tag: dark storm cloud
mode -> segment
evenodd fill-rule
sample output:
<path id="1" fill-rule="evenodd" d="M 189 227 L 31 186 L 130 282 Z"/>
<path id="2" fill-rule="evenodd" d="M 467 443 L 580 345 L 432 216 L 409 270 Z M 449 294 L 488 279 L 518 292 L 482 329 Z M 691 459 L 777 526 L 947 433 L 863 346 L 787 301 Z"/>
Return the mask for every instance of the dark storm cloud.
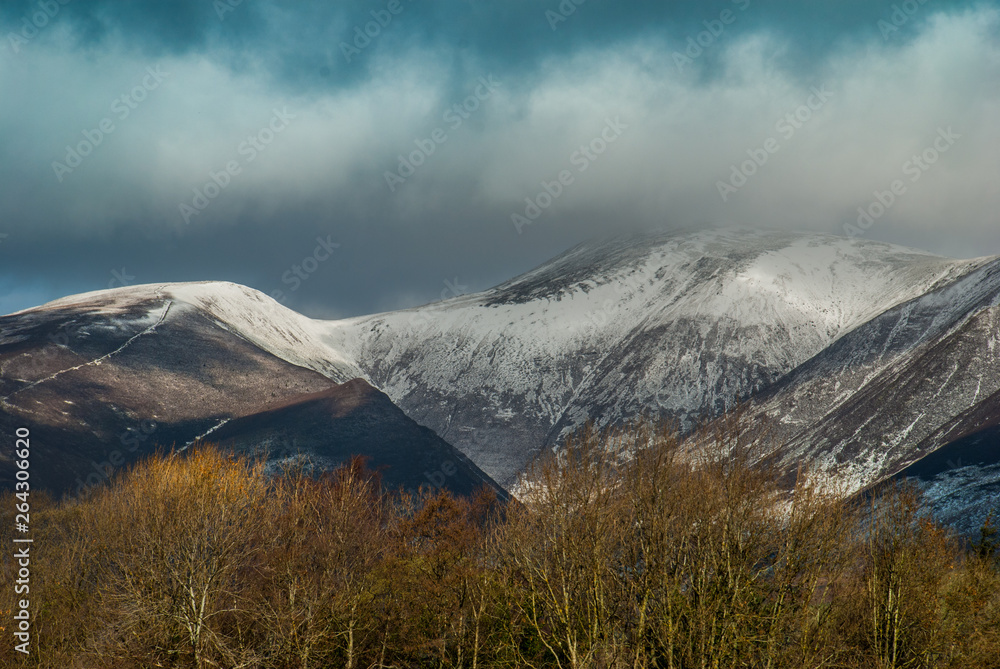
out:
<path id="1" fill-rule="evenodd" d="M 789 41 L 790 49 L 783 57 L 785 64 L 805 69 L 822 61 L 828 51 L 844 40 L 880 34 L 879 20 L 889 20 L 901 3 L 896 0 L 784 0 L 678 1 L 649 0 L 623 3 L 606 0 L 588 0 L 578 5 L 572 0 L 509 0 L 490 2 L 475 0 L 399 0 L 400 11 L 373 41 L 347 62 L 342 45 L 354 46 L 355 31 L 374 19 L 373 12 L 385 17 L 388 1 L 330 2 L 323 0 L 283 3 L 258 0 L 174 0 L 168 1 L 72 0 L 60 9 L 59 21 L 71 24 L 74 44 L 83 51 L 122 42 L 152 58 L 206 52 L 241 63 L 240 50 L 265 58 L 278 84 L 303 87 L 352 85 L 367 75 L 363 65 L 376 53 L 402 53 L 416 45 L 450 51 L 456 72 L 475 62 L 477 68 L 530 77 L 541 60 L 610 46 L 644 36 L 682 45 L 729 9 L 739 16 L 740 30 L 768 30 Z M 39 10 L 38 0 L 31 2 L 4 2 L 0 7 L 3 16 L 10 24 Z M 976 2 L 932 2 L 933 8 L 954 10 Z M 917 10 L 911 20 L 914 25 L 926 19 L 926 13 Z M 716 52 L 708 48 L 703 64 L 710 64 Z M 928 0 L 908 0 L 921 11 Z M 894 38 L 902 40 L 915 34 L 914 29 Z M 237 53 L 219 54 L 218 48 L 230 49 Z"/>
<path id="2" fill-rule="evenodd" d="M 154 57 L 205 49 L 211 42 L 221 39 L 251 39 L 259 37 L 264 26 L 254 8 L 227 14 L 227 30 L 220 30 L 220 20 L 210 0 L 172 0 L 165 2 L 150 0 L 143 2 L 103 0 L 55 0 L 59 5 L 58 11 L 48 9 L 53 21 L 71 25 L 74 46 L 83 50 L 103 47 L 112 41 L 122 40 Z M 51 3 L 4 1 L 0 6 L 0 16 L 18 28 L 21 19 L 46 10 Z"/>
<path id="3" fill-rule="evenodd" d="M 841 232 L 863 206 L 900 174 L 903 162 L 932 143 L 938 128 L 953 126 L 962 139 L 866 235 L 958 255 L 1000 251 L 984 242 L 995 237 L 1000 53 L 997 12 L 988 4 L 910 0 L 823 2 L 586 2 L 523 0 L 496 2 L 399 0 L 398 11 L 369 44 L 353 44 L 357 31 L 386 13 L 390 1 L 277 3 L 259 0 L 168 2 L 67 1 L 50 20 L 24 43 L 10 39 L 43 5 L 33 2 L 0 2 L 0 184 L 0 313 L 71 293 L 134 282 L 224 279 L 251 285 L 313 315 L 338 316 L 402 307 L 496 284 L 591 236 L 635 228 L 727 224 Z M 781 150 L 730 199 L 719 198 L 718 185 L 771 135 L 781 140 Z M 564 170 L 574 177 L 537 220 L 522 229 L 512 224 Z M 790 137 L 779 136 L 775 123 L 803 108 L 814 88 L 827 86 L 832 94 Z M 57 168 L 107 120 L 109 130 L 71 172 Z M 410 176 L 400 164 L 437 132 L 445 138 Z M 594 161 L 581 155 L 615 119 L 624 129 Z M 305 276 L 300 268 L 322 239 L 340 246 Z"/>

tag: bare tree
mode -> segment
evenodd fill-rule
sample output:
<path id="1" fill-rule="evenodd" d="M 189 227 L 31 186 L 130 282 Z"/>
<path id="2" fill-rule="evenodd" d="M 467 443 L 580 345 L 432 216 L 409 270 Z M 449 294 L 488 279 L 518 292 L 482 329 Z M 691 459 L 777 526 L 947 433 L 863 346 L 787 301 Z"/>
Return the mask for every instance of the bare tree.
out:
<path id="1" fill-rule="evenodd" d="M 145 654 L 147 661 L 174 660 L 187 657 L 193 666 L 240 666 L 248 661 L 219 629 L 222 618 L 240 612 L 239 578 L 261 546 L 260 520 L 266 500 L 267 485 L 261 466 L 234 460 L 207 446 L 177 458 L 156 458 L 135 467 L 87 508 L 92 535 L 101 542 L 93 547 L 103 583 L 101 594 L 105 604 L 117 616 L 107 638 L 109 651 Z"/>
<path id="2" fill-rule="evenodd" d="M 501 543 L 501 562 L 508 586 L 518 592 L 512 598 L 513 615 L 524 621 L 556 666 L 576 669 L 598 663 L 606 667 L 616 662 L 621 640 L 616 634 L 616 619 L 621 613 L 617 590 L 620 538 L 624 530 L 617 491 L 618 463 L 603 446 L 601 435 L 590 429 L 568 440 L 561 451 L 537 461 L 526 478 L 523 505 L 510 509 Z M 521 655 L 518 660 L 527 665 L 539 659 Z"/>
<path id="3" fill-rule="evenodd" d="M 264 560 L 268 573 L 260 605 L 273 640 L 273 655 L 295 660 L 287 664 L 305 669 L 340 661 L 349 669 L 359 666 L 359 657 L 373 640 L 377 631 L 372 612 L 377 589 L 373 573 L 392 549 L 387 524 L 387 505 L 377 477 L 366 469 L 361 459 L 355 459 L 331 473 L 314 479 L 301 471 L 284 476 L 275 488 L 275 540 Z"/>

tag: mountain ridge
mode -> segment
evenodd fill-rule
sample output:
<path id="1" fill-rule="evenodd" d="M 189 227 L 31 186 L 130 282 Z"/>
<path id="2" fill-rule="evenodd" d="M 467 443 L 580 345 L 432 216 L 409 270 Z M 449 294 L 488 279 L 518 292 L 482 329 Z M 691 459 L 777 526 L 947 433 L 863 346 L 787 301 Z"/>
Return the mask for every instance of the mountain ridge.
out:
<path id="1" fill-rule="evenodd" d="M 507 490 L 534 456 L 589 420 L 611 426 L 650 411 L 688 427 L 746 402 L 761 419 L 777 420 L 785 462 L 814 461 L 833 473 L 844 459 L 857 467 L 844 475 L 856 489 L 892 475 L 974 429 L 973 416 L 993 415 L 967 387 L 975 375 L 955 365 L 949 377 L 937 375 L 955 355 L 965 362 L 993 351 L 992 323 L 1000 288 L 1000 257 L 959 260 L 873 241 L 778 231 L 715 230 L 706 232 L 649 234 L 578 245 L 543 265 L 490 289 L 414 308 L 332 321 L 313 320 L 285 308 L 255 290 L 229 283 L 201 282 L 133 287 L 69 297 L 0 319 L 16 326 L 0 329 L 0 383 L 4 383 L 4 345 L 15 347 L 18 333 L 38 315 L 80 310 L 107 323 L 130 322 L 132 329 L 148 326 L 164 299 L 174 304 L 165 322 L 196 312 L 220 331 L 302 370 L 309 370 L 336 384 L 360 378 L 388 396 L 406 415 L 454 446 Z M 895 423 L 914 420 L 918 403 L 936 402 L 934 414 L 906 432 Z M 856 421 L 864 441 L 844 433 Z M 871 429 L 885 428 L 886 443 Z M 922 381 L 921 365 L 931 369 Z"/>

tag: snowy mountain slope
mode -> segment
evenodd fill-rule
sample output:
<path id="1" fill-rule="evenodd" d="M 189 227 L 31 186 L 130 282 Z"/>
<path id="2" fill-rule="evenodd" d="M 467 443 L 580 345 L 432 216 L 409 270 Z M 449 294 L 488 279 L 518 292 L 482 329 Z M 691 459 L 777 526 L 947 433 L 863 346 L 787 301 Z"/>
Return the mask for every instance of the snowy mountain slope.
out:
<path id="1" fill-rule="evenodd" d="M 998 463 L 983 444 L 999 445 L 995 428 L 1000 417 L 1000 260 L 989 261 L 955 282 L 889 310 L 854 330 L 753 400 L 751 414 L 769 418 L 778 443 L 784 444 L 783 457 L 789 468 L 804 461 L 855 491 L 908 468 L 929 480 L 944 472 L 937 460 L 968 463 L 990 465 Z M 978 451 L 975 462 L 961 441 L 971 438 Z M 934 453 L 929 462 L 919 462 Z"/>
<path id="2" fill-rule="evenodd" d="M 539 446 L 552 443 L 590 417 L 604 424 L 656 409 L 683 421 L 698 415 L 719 413 L 771 384 L 846 333 L 889 308 L 963 275 L 985 261 L 955 261 L 899 247 L 827 236 L 773 232 L 719 231 L 688 234 L 635 237 L 579 247 L 543 266 L 494 289 L 411 310 L 328 323 L 326 342 L 364 370 L 368 378 L 414 418 L 460 448 L 503 484 L 509 484 Z"/>
<path id="3" fill-rule="evenodd" d="M 137 322 L 145 312 L 145 319 L 153 318 L 155 309 L 164 301 L 170 301 L 178 309 L 190 309 L 210 315 L 218 326 L 223 327 L 252 344 L 288 362 L 317 371 L 339 383 L 360 376 L 358 368 L 321 342 L 321 324 L 283 306 L 271 298 L 253 289 L 228 282 L 193 282 L 187 283 L 141 285 L 69 296 L 10 316 L 20 316 L 20 324 L 8 322 L 0 333 L 0 344 L 4 344 L 4 337 L 16 337 L 17 327 L 28 327 L 36 319 L 49 319 L 52 313 L 85 312 L 92 316 L 105 316 L 109 327 L 121 322 Z"/>
<path id="4" fill-rule="evenodd" d="M 255 431 L 238 432 L 238 427 L 267 423 L 270 436 L 281 435 L 281 452 L 267 451 L 272 459 L 305 455 L 333 466 L 352 455 L 367 455 L 372 467 L 385 467 L 384 480 L 389 486 L 433 483 L 463 494 L 490 480 L 458 451 L 427 429 L 414 423 L 385 396 L 360 380 L 339 384 L 324 375 L 266 352 L 264 345 L 293 360 L 318 359 L 317 366 L 331 376 L 343 377 L 348 366 L 309 340 L 311 322 L 251 290 L 230 284 L 196 284 L 175 286 L 145 286 L 78 296 L 0 318 L 0 434 L 13 434 L 18 427 L 29 427 L 33 439 L 32 482 L 55 493 L 84 492 L 156 448 L 184 447 L 201 436 L 209 441 L 225 435 L 233 447 L 274 446 Z M 11 451 L 0 451 L 0 487 L 13 487 L 14 469 Z M 410 472 L 406 465 L 427 465 L 428 471 Z M 275 412 L 281 403 L 298 407 Z M 442 463 L 451 463 L 442 474 Z"/>
<path id="5" fill-rule="evenodd" d="M 335 384 L 319 373 L 284 362 L 217 325 L 214 319 L 192 306 L 171 299 L 156 288 L 143 287 L 87 296 L 0 318 L 0 434 L 12 434 L 17 427 L 29 427 L 34 438 L 32 481 L 59 493 L 102 481 L 106 467 L 118 468 L 162 446 L 182 445 L 224 420 L 254 412 L 263 402 L 329 388 Z M 14 477 L 9 450 L 0 452 L 0 485 Z"/>

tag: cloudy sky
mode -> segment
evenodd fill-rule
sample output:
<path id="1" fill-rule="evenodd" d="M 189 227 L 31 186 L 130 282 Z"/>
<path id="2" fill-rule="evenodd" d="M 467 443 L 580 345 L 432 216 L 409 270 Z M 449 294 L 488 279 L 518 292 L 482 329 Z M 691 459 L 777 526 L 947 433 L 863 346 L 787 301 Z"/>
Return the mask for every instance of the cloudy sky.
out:
<path id="1" fill-rule="evenodd" d="M 397 0 L 272 2 L 268 0 L 3 0 L 0 14 L 0 314 L 69 294 L 132 283 L 218 279 L 248 284 L 311 316 L 339 317 L 403 307 L 495 285 L 586 239 L 630 230 L 739 226 L 856 234 L 963 258 L 1000 252 L 1000 8 L 996 2 L 829 0 L 618 1 L 595 0 Z"/>

